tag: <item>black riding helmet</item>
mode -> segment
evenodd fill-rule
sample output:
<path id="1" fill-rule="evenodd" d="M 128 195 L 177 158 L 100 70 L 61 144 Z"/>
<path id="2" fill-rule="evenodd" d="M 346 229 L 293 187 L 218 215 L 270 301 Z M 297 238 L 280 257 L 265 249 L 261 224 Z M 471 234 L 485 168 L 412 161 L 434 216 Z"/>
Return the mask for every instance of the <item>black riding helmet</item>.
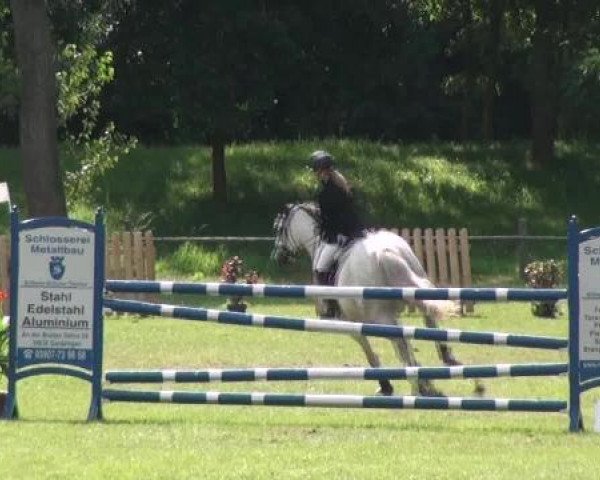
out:
<path id="1" fill-rule="evenodd" d="M 334 162 L 333 156 L 327 152 L 322 150 L 319 150 L 312 153 L 310 157 L 310 166 L 314 172 L 321 169 L 329 168 L 333 167 Z"/>

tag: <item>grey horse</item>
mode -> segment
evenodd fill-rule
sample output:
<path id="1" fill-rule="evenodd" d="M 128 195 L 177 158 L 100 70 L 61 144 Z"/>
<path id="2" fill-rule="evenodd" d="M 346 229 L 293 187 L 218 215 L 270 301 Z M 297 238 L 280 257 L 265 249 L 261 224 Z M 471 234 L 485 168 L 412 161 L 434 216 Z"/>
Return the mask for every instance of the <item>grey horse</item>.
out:
<path id="1" fill-rule="evenodd" d="M 364 238 L 354 241 L 341 255 L 336 276 L 336 286 L 379 286 L 429 288 L 434 287 L 413 251 L 403 238 L 389 231 L 381 230 L 369 234 Z M 318 234 L 319 208 L 313 203 L 288 204 L 276 218 L 274 224 L 275 240 L 271 258 L 282 264 L 303 251 L 313 259 L 321 245 L 321 240 Z M 358 298 L 339 298 L 340 319 L 350 321 L 393 325 L 397 325 L 402 305 L 402 300 L 365 300 Z M 443 300 L 425 300 L 414 299 L 406 301 L 415 305 L 424 315 L 426 327 L 437 328 L 439 321 L 449 314 L 456 313 L 457 309 L 455 302 Z M 418 365 L 412 346 L 405 338 L 391 340 L 398 358 L 410 367 Z M 427 379 L 411 380 L 413 395 L 440 396 L 441 392 Z M 353 336 L 364 352 L 370 365 L 374 367 L 382 366 L 367 337 Z M 436 347 L 441 358 L 447 365 L 461 365 L 454 357 L 447 344 L 439 343 Z M 381 380 L 379 394 L 393 395 L 393 388 L 389 380 Z M 485 389 L 479 380 L 475 380 L 475 392 L 481 396 Z"/>

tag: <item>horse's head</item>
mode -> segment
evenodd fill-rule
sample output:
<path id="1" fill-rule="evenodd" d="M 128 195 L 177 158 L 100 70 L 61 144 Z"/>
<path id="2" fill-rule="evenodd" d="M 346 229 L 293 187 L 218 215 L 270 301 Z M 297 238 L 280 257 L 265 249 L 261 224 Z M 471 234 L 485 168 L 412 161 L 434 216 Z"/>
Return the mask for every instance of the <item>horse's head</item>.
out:
<path id="1" fill-rule="evenodd" d="M 310 248 L 309 244 L 314 242 L 316 235 L 315 228 L 317 224 L 317 220 L 318 210 L 311 204 L 297 204 L 289 203 L 275 218 L 273 226 L 275 239 L 273 249 L 271 253 L 271 258 L 281 264 L 289 263 L 290 259 L 299 254 L 301 250 Z"/>
<path id="2" fill-rule="evenodd" d="M 274 245 L 271 254 L 271 258 L 280 264 L 285 264 L 289 262 L 291 258 L 297 254 L 299 247 L 294 243 L 290 237 L 290 220 L 293 215 L 293 209 L 297 206 L 294 204 L 286 204 L 283 210 L 276 215 L 273 225 L 274 237 L 275 235 Z"/>

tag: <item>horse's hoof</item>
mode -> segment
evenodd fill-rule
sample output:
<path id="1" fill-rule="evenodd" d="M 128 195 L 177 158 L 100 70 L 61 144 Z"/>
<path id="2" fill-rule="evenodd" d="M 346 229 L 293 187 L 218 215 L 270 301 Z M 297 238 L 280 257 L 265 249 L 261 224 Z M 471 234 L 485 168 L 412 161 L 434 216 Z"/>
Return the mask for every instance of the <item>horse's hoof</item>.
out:
<path id="1" fill-rule="evenodd" d="M 376 394 L 379 396 L 389 396 L 393 395 L 394 392 L 393 388 L 381 388 L 381 387 L 377 390 Z"/>
<path id="2" fill-rule="evenodd" d="M 459 366 L 463 365 L 462 362 L 458 361 L 455 357 L 451 356 L 444 359 L 444 364 L 447 366 Z"/>
<path id="3" fill-rule="evenodd" d="M 486 390 L 485 386 L 481 383 L 475 383 L 474 394 L 479 397 L 483 397 L 485 394 Z"/>
<path id="4" fill-rule="evenodd" d="M 429 397 L 436 397 L 440 398 L 445 397 L 447 396 L 442 392 L 441 391 L 434 388 L 430 388 L 432 389 L 425 389 L 420 391 L 420 396 Z"/>
<path id="5" fill-rule="evenodd" d="M 424 382 L 419 384 L 418 388 L 418 392 L 420 396 L 433 397 L 446 397 L 441 391 L 434 387 L 432 383 L 428 382 Z"/>

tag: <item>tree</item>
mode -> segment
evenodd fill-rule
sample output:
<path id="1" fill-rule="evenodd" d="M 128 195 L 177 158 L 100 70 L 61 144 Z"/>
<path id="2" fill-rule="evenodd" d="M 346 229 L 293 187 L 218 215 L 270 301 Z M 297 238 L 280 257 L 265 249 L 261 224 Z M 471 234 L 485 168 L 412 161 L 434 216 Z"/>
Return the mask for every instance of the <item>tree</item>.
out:
<path id="1" fill-rule="evenodd" d="M 21 84 L 20 105 L 20 140 L 24 186 L 29 216 L 65 216 L 67 212 L 58 154 L 56 104 L 57 94 L 55 74 L 55 55 L 51 32 L 51 27 L 44 0 L 10 0 L 14 27 L 17 63 L 19 68 Z"/>
<path id="2" fill-rule="evenodd" d="M 14 59 L 14 54 L 12 26 L 12 21 L 8 4 L 4 3 L 4 0 L 0 0 L 0 144 L 5 144 L 14 145 L 18 143 L 19 85 L 17 68 Z"/>
<path id="3" fill-rule="evenodd" d="M 275 88 L 280 70 L 288 57 L 285 28 L 276 15 L 266 7 L 266 2 L 233 0 L 225 2 L 163 2 L 150 6 L 143 2 L 131 2 L 126 13 L 111 35 L 111 42 L 116 48 L 116 68 L 118 73 L 115 88 L 123 88 L 130 93 L 120 95 L 115 101 L 123 114 L 122 105 L 133 105 L 127 111 L 137 118 L 143 117 L 137 127 L 151 120 L 163 131 L 158 133 L 152 126 L 150 141 L 159 141 L 163 138 L 208 144 L 212 152 L 213 196 L 216 201 L 223 203 L 227 201 L 227 186 L 225 146 L 234 139 L 247 139 L 253 126 L 259 123 L 269 110 L 275 108 Z M 143 103 L 139 101 L 139 91 L 145 92 Z"/>
<path id="4" fill-rule="evenodd" d="M 113 81 L 112 53 L 98 51 L 100 46 L 120 10 L 119 3 L 112 0 L 97 0 L 75 3 L 68 0 L 29 1 L 12 3 L 13 27 L 21 83 L 20 98 L 22 167 L 28 211 L 30 216 L 66 215 L 67 201 L 89 200 L 94 181 L 115 165 L 119 157 L 135 145 L 135 139 L 120 134 L 112 122 L 100 118 L 100 105 L 99 96 L 104 86 Z M 4 98 L 11 99 L 12 59 L 3 56 L 9 35 L 5 31 L 0 37 L 0 107 Z M 61 163 L 58 152 L 58 139 L 62 140 L 63 154 L 73 160 L 74 168 L 68 172 Z M 4 19 L 4 0 L 0 0 L 0 21 Z"/>
<path id="5" fill-rule="evenodd" d="M 593 54 L 593 47 L 598 45 L 600 21 L 600 6 L 596 0 L 533 0 L 533 8 L 535 20 L 531 58 L 532 87 L 532 137 L 531 156 L 532 166 L 537 169 L 541 169 L 554 158 L 555 141 L 558 135 L 558 126 L 562 112 L 573 106 L 573 102 L 581 102 L 582 97 L 588 95 L 588 102 L 593 99 L 594 91 L 586 91 L 587 85 L 573 74 L 581 63 L 585 64 Z M 585 107 L 578 112 L 585 112 Z"/>
<path id="6" fill-rule="evenodd" d="M 448 96 L 458 98 L 460 103 L 460 117 L 458 137 L 464 141 L 474 138 L 481 138 L 487 141 L 495 140 L 495 103 L 500 89 L 501 51 L 504 41 L 504 18 L 508 0 L 461 0 L 457 1 L 443 0 L 419 0 L 414 2 L 413 8 L 429 18 L 440 32 L 447 32 L 444 38 L 445 44 L 440 47 L 445 51 L 447 65 L 443 82 L 444 90 Z M 473 111 L 479 107 L 482 115 L 474 116 Z M 475 121 L 478 126 L 474 133 L 473 125 Z"/>
<path id="7" fill-rule="evenodd" d="M 494 140 L 494 117 L 495 103 L 498 92 L 500 61 L 500 53 L 503 35 L 504 17 L 507 0 L 490 0 L 489 7 L 484 16 L 484 22 L 487 32 L 484 44 L 482 59 L 484 76 L 483 83 L 482 133 L 483 139 L 489 141 Z"/>
<path id="8" fill-rule="evenodd" d="M 558 41 L 559 16 L 557 1 L 535 0 L 534 3 L 535 19 L 536 17 L 531 60 L 532 80 L 532 133 L 531 156 L 532 166 L 536 169 L 540 169 L 554 158 L 554 146 L 557 130 L 557 119 L 559 59 L 560 52 Z"/>
<path id="9" fill-rule="evenodd" d="M 598 35 L 592 41 L 589 25 L 598 23 L 598 0 L 416 0 L 408 2 L 393 0 L 306 0 L 302 2 L 253 0 L 153 2 L 125 1 L 126 13 L 110 26 L 109 41 L 115 55 L 116 81 L 105 97 L 111 104 L 110 116 L 149 143 L 202 143 L 212 146 L 214 195 L 223 199 L 226 191 L 225 146 L 232 140 L 337 136 L 365 137 L 388 141 L 442 138 L 470 140 L 529 137 L 534 139 L 536 152 L 547 148 L 558 120 L 564 121 L 565 101 L 577 98 L 577 104 L 591 110 L 583 94 L 592 87 L 593 74 L 584 85 L 578 82 L 574 60 L 589 66 Z M 568 122 L 580 120 L 579 108 L 569 108 Z M 568 96 L 564 96 L 565 73 L 569 72 Z"/>

